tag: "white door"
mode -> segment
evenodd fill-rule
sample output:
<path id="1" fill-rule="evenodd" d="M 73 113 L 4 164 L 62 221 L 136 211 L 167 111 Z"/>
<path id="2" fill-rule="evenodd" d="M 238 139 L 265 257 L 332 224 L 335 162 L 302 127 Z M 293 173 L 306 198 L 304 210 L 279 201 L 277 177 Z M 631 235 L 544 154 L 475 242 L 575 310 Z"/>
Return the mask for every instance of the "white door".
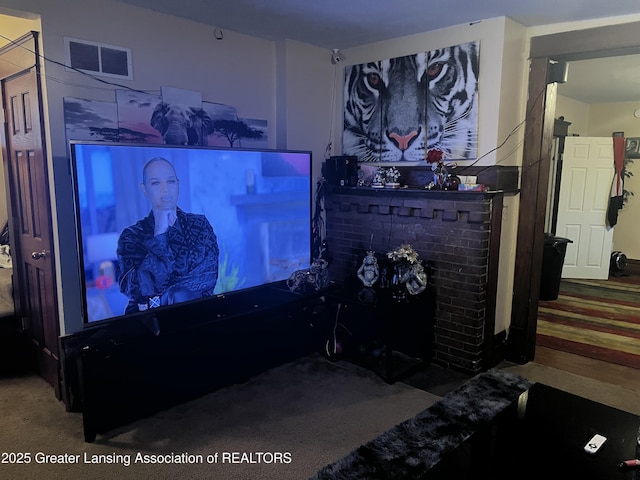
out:
<path id="1" fill-rule="evenodd" d="M 567 247 L 561 278 L 607 279 L 612 248 L 613 230 L 606 225 L 606 217 L 614 171 L 613 144 L 611 137 L 566 137 L 561 178 L 556 235 L 573 240 Z"/>

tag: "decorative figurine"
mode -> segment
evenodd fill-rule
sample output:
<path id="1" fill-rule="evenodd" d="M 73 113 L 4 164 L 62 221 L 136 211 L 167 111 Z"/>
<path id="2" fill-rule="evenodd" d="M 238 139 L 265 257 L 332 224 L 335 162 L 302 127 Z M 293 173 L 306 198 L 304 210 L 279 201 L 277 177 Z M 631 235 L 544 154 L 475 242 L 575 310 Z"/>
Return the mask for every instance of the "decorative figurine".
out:
<path id="1" fill-rule="evenodd" d="M 358 270 L 356 274 L 365 287 L 371 287 L 378 281 L 379 277 L 379 269 L 377 259 L 375 256 L 375 251 L 369 250 L 363 260 L 362 264 Z"/>
<path id="2" fill-rule="evenodd" d="M 307 286 L 312 286 L 316 291 L 329 286 L 328 262 L 322 258 L 318 258 L 314 260 L 309 269 L 305 269 L 294 271 L 286 282 L 290 291 L 298 291 L 302 290 Z"/>
<path id="3" fill-rule="evenodd" d="M 417 295 L 421 293 L 426 289 L 428 281 L 428 277 L 421 263 L 417 262 L 410 267 L 403 279 L 405 283 L 407 291 L 412 295 Z"/>
<path id="4" fill-rule="evenodd" d="M 403 244 L 388 253 L 387 256 L 392 263 L 394 273 L 392 279 L 393 297 L 399 300 L 406 298 L 406 293 L 413 295 L 418 295 L 426 289 L 428 282 L 428 276 L 422 264 L 417 251 L 409 244 Z"/>
<path id="5" fill-rule="evenodd" d="M 385 171 L 384 167 L 378 167 L 375 172 L 373 177 L 372 184 L 372 188 L 384 188 Z"/>

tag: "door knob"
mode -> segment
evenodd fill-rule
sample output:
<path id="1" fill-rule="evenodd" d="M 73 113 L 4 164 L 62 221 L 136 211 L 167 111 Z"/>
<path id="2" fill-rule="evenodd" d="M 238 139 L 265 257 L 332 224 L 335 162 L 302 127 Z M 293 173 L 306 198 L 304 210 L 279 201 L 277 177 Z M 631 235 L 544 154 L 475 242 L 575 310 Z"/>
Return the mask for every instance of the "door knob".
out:
<path id="1" fill-rule="evenodd" d="M 32 252 L 31 257 L 36 260 L 43 258 L 45 258 L 47 253 L 46 250 L 44 250 L 40 252 Z"/>

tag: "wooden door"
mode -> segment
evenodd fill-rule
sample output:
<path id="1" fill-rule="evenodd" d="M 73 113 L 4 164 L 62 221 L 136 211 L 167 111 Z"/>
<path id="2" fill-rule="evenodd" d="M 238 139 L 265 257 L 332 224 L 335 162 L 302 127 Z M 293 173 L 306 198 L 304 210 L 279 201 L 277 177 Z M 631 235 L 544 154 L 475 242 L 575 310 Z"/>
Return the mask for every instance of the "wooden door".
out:
<path id="1" fill-rule="evenodd" d="M 565 143 L 558 209 L 558 220 L 556 232 L 558 236 L 571 239 L 573 243 L 568 244 L 562 273 L 563 278 L 608 279 L 610 258 L 612 249 L 613 230 L 606 225 L 606 216 L 614 170 L 613 142 L 611 137 L 567 137 Z"/>
<path id="2" fill-rule="evenodd" d="M 59 324 L 57 306 L 54 257 L 52 250 L 52 223 L 46 158 L 43 146 L 41 109 L 38 76 L 36 66 L 2 81 L 2 96 L 5 115 L 5 132 L 6 144 L 4 152 L 8 175 L 7 180 L 10 197 L 11 236 L 14 253 L 14 269 L 17 303 L 17 312 L 24 328 L 32 342 L 36 357 L 36 367 L 39 374 L 55 387 L 56 395 L 60 399 Z"/>

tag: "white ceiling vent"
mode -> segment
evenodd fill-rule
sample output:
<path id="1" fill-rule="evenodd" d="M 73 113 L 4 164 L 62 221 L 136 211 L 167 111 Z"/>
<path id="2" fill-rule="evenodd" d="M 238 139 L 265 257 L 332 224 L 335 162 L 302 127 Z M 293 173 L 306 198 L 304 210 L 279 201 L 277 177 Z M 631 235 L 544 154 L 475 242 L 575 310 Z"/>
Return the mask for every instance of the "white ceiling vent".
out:
<path id="1" fill-rule="evenodd" d="M 65 47 L 65 62 L 67 71 L 79 70 L 92 75 L 131 80 L 133 79 L 131 64 L 131 50 L 127 48 L 119 47 L 90 41 L 64 37 Z"/>

